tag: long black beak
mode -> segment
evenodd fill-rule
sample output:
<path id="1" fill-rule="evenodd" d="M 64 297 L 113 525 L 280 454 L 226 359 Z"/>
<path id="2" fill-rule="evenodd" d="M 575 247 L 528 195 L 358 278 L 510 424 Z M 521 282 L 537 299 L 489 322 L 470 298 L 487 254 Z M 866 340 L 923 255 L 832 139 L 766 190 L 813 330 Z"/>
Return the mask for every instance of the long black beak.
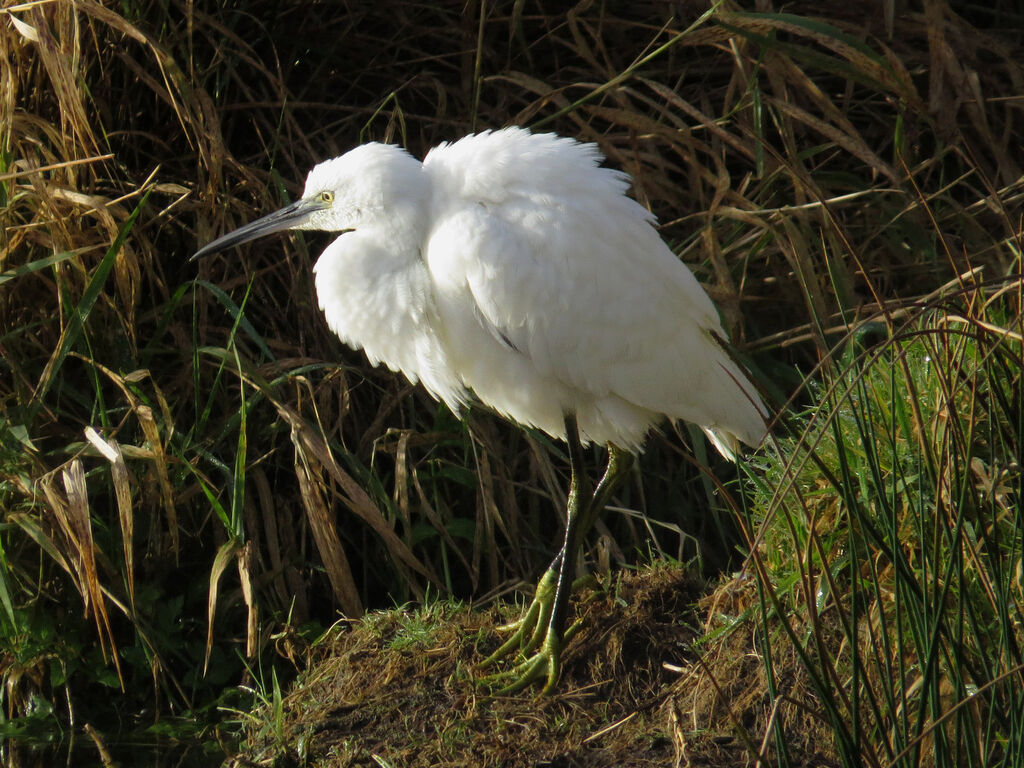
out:
<path id="1" fill-rule="evenodd" d="M 325 205 L 316 197 L 302 199 L 263 217 L 249 223 L 214 240 L 196 252 L 189 260 L 194 261 L 204 256 L 216 253 L 278 231 L 300 227 L 304 223 L 315 213 L 324 209 Z"/>

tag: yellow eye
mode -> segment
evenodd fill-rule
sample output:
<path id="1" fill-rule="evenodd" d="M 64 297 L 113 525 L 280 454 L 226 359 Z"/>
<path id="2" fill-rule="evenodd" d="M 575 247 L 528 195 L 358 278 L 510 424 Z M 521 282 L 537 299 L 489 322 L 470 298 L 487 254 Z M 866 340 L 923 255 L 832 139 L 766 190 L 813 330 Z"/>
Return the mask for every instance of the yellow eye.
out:
<path id="1" fill-rule="evenodd" d="M 321 201 L 324 203 L 329 204 L 333 203 L 334 199 L 334 192 L 327 190 L 321 192 L 319 196 Z"/>

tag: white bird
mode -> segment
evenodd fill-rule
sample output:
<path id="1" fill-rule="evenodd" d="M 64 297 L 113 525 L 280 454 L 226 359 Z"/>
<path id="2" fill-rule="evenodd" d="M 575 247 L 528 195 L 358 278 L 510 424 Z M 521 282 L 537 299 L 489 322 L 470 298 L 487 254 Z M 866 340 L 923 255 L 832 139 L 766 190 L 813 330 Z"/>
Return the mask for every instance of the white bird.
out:
<path id="1" fill-rule="evenodd" d="M 370 142 L 312 168 L 300 200 L 219 238 L 195 253 L 194 259 L 285 228 L 339 232 L 315 264 L 316 292 L 329 327 L 346 343 L 418 383 L 457 413 L 474 398 L 518 424 L 532 426 L 568 443 L 572 476 L 564 546 L 538 585 L 534 600 L 515 633 L 485 664 L 519 647 L 531 657 L 516 669 L 515 691 L 544 676 L 546 693 L 557 684 L 564 625 L 576 555 L 585 534 L 652 429 L 666 419 L 697 423 L 721 453 L 734 461 L 739 441 L 756 447 L 765 436 L 767 411 L 751 382 L 722 347 L 725 334 L 714 306 L 694 276 L 658 236 L 653 215 L 628 196 L 629 175 L 600 165 L 604 158 L 596 145 L 514 127 L 472 135 L 431 149 L 422 163 L 398 146 Z M 608 443 L 610 464 L 600 484 L 592 492 L 582 468 L 582 444 Z"/>

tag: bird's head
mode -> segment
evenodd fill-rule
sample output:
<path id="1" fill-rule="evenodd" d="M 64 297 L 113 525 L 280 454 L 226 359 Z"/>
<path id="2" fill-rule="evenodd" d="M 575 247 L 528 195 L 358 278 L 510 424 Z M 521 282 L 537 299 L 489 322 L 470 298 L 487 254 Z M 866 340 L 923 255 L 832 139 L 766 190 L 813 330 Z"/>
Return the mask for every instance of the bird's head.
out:
<path id="1" fill-rule="evenodd" d="M 317 230 L 343 233 L 386 221 L 395 227 L 414 222 L 424 215 L 427 187 L 421 171 L 422 164 L 399 146 L 371 143 L 358 147 L 341 156 L 318 164 L 308 174 L 302 197 L 293 203 L 224 235 L 208 244 L 194 254 L 192 260 L 286 229 Z"/>

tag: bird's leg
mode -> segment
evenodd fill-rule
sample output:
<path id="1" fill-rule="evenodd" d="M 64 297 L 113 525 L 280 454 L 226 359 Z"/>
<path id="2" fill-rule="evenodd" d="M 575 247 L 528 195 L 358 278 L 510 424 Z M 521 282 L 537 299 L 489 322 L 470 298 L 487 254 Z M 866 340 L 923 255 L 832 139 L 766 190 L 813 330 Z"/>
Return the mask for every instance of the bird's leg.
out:
<path id="1" fill-rule="evenodd" d="M 571 478 L 567 509 L 566 532 L 562 547 L 538 582 L 532 602 L 522 618 L 502 628 L 514 633 L 480 665 L 486 668 L 515 650 L 528 655 L 539 648 L 550 633 L 550 627 L 554 624 L 560 627 L 564 624 L 565 604 L 555 613 L 560 600 L 567 605 L 569 590 L 564 588 L 564 578 L 571 578 L 572 570 L 566 568 L 566 552 L 571 550 L 570 543 L 576 539 L 575 533 L 580 519 L 581 487 L 586 491 L 586 476 L 582 469 L 582 449 L 575 415 L 567 415 L 565 421 L 570 460 Z M 585 503 L 589 504 L 589 493 Z"/>
<path id="2" fill-rule="evenodd" d="M 560 675 L 560 653 L 563 642 L 565 620 L 574 577 L 576 560 L 586 529 L 581 529 L 580 523 L 593 519 L 591 512 L 594 496 L 583 465 L 583 452 L 575 416 L 567 416 L 565 420 L 571 471 L 570 489 L 567 504 L 566 532 L 562 548 L 552 609 L 548 621 L 546 634 L 539 655 L 539 661 L 547 660 L 547 681 L 542 692 L 546 693 L 553 689 Z"/>
<path id="3" fill-rule="evenodd" d="M 612 495 L 621 485 L 634 463 L 634 454 L 611 443 L 607 443 L 608 459 L 606 470 L 594 492 L 586 517 L 582 518 L 578 527 L 577 548 L 581 546 L 586 535 L 592 528 L 610 500 Z M 559 572 L 564 550 L 564 544 L 548 567 L 549 574 Z M 590 576 L 585 576 L 573 582 L 572 591 L 575 592 L 582 582 Z M 510 625 L 510 628 L 517 628 L 522 619 Z"/>
<path id="4" fill-rule="evenodd" d="M 591 491 L 583 466 L 583 451 L 574 417 L 566 417 L 566 428 L 572 476 L 568 501 L 566 531 L 563 546 L 538 584 L 533 601 L 522 620 L 508 627 L 516 630 L 514 635 L 482 664 L 487 666 L 517 648 L 523 653 L 532 655 L 507 675 L 515 677 L 511 684 L 502 689 L 501 693 L 514 693 L 523 689 L 537 679 L 545 678 L 543 693 L 551 692 L 559 679 L 561 649 L 577 625 L 564 630 L 569 600 L 572 592 L 576 558 L 586 534 L 632 465 L 633 456 L 628 452 L 609 444 L 609 465 L 596 490 Z"/>
<path id="5" fill-rule="evenodd" d="M 549 645 L 554 646 L 554 652 L 548 651 L 549 660 L 548 679 L 542 693 L 549 693 L 558 681 L 559 667 L 559 656 L 562 645 L 575 633 L 578 623 L 574 623 L 568 630 L 563 630 L 569 600 L 578 585 L 574 578 L 576 559 L 582 548 L 584 538 L 594 525 L 613 494 L 621 485 L 633 463 L 633 454 L 608 443 L 609 458 L 606 470 L 594 492 L 581 491 L 581 484 L 586 484 L 587 480 L 582 465 L 582 450 L 579 462 L 573 465 L 568 509 L 566 534 L 562 549 L 549 567 L 548 574 L 557 571 L 558 577 L 553 607 L 550 617 L 542 656 Z"/>
<path id="6" fill-rule="evenodd" d="M 620 448 L 612 443 L 607 443 L 608 462 L 605 472 L 593 494 L 593 499 L 587 511 L 587 516 L 581 523 L 580 528 L 581 534 L 579 544 L 582 544 L 582 539 L 593 526 L 611 499 L 612 494 L 618 490 L 626 478 L 634 463 L 634 455 L 627 450 Z"/>

